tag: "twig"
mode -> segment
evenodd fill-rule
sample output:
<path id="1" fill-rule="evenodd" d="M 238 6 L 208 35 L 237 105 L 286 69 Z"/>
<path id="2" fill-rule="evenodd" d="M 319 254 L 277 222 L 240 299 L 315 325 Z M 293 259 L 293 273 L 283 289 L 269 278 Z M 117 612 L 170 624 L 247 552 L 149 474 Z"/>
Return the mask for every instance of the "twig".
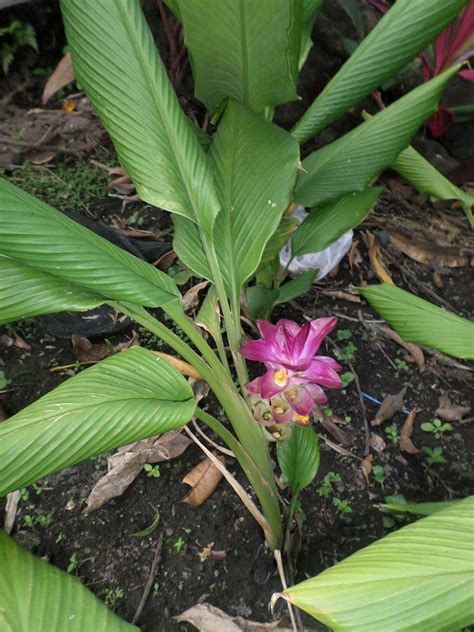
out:
<path id="1" fill-rule="evenodd" d="M 333 442 L 323 435 L 319 434 L 318 436 L 330 447 L 341 454 L 349 457 L 353 458 L 362 462 L 363 460 L 362 458 L 339 445 Z"/>
<path id="2" fill-rule="evenodd" d="M 281 552 L 281 551 L 277 549 L 274 551 L 274 555 L 276 562 L 282 585 L 284 590 L 287 590 L 287 585 L 283 566 Z M 295 619 L 293 609 L 291 603 L 287 601 L 288 608 L 292 625 L 294 632 L 298 632 L 298 628 Z"/>
<path id="3" fill-rule="evenodd" d="M 163 533 L 160 534 L 155 550 L 154 558 L 151 567 L 149 576 L 147 581 L 140 601 L 132 620 L 132 625 L 136 624 L 141 615 L 147 599 L 151 590 L 157 571 L 158 565 L 161 559 L 161 555 L 163 540 Z"/>
<path id="4" fill-rule="evenodd" d="M 194 419 L 193 419 L 192 423 L 196 431 L 211 445 L 217 450 L 235 459 L 235 454 L 230 450 L 219 445 L 207 436 L 207 434 L 202 430 Z"/>
<path id="5" fill-rule="evenodd" d="M 211 460 L 215 466 L 221 473 L 234 490 L 251 514 L 262 528 L 268 541 L 270 541 L 272 533 L 270 525 L 264 516 L 242 486 L 217 457 L 211 452 L 202 443 L 187 426 L 184 426 L 184 430 L 191 438 Z"/>
<path id="6" fill-rule="evenodd" d="M 359 379 L 358 374 L 355 370 L 353 365 L 351 361 L 346 359 L 346 362 L 354 376 L 354 383 L 355 383 L 359 398 L 360 406 L 362 412 L 364 427 L 365 435 L 364 456 L 367 456 L 370 452 L 370 431 L 367 416 L 365 404 L 363 397 Z M 339 354 L 342 355 L 342 352 L 339 346 L 332 340 L 328 337 L 328 341 Z"/>
<path id="7" fill-rule="evenodd" d="M 16 489 L 16 491 L 9 493 L 7 497 L 5 512 L 6 512 L 4 524 L 3 528 L 5 532 L 10 535 L 13 528 L 15 522 L 17 510 L 20 498 L 20 491 Z"/>
<path id="8" fill-rule="evenodd" d="M 37 143 L 39 142 L 32 142 L 17 140 L 9 139 L 11 138 L 0 137 L 0 144 L 9 145 L 15 146 L 27 149 L 34 149 L 48 151 L 52 151 L 56 153 L 63 153 L 72 155 L 76 156 L 79 152 L 88 150 L 89 149 L 87 145 L 80 146 L 73 149 L 68 148 L 54 145 L 42 144 Z"/>

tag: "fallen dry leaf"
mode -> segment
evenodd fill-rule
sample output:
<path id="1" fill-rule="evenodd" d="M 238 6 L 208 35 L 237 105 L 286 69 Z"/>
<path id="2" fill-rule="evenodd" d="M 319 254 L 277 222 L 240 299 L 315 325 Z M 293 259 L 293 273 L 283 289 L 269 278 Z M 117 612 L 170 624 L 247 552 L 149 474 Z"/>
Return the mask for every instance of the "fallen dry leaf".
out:
<path id="1" fill-rule="evenodd" d="M 176 258 L 176 253 L 172 250 L 167 252 L 162 255 L 155 261 L 151 264 L 161 270 L 166 272 L 171 265 L 172 265 Z"/>
<path id="2" fill-rule="evenodd" d="M 362 472 L 367 483 L 369 482 L 369 476 L 372 470 L 372 465 L 373 457 L 370 453 L 369 455 L 365 457 L 361 464 Z"/>
<path id="3" fill-rule="evenodd" d="M 16 347 L 29 351 L 31 351 L 31 346 L 22 338 L 15 332 L 14 333 L 14 343 Z"/>
<path id="4" fill-rule="evenodd" d="M 467 415 L 471 411 L 471 407 L 467 406 L 453 405 L 448 395 L 442 395 L 439 400 L 438 407 L 435 414 L 442 419 L 446 421 L 461 421 L 463 417 Z"/>
<path id="5" fill-rule="evenodd" d="M 55 93 L 70 83 L 74 80 L 74 76 L 71 55 L 68 51 L 62 58 L 49 78 L 44 88 L 42 96 L 42 103 L 46 104 Z"/>
<path id="6" fill-rule="evenodd" d="M 362 262 L 362 258 L 358 249 L 359 241 L 358 239 L 353 239 L 350 250 L 348 256 L 349 267 L 351 276 L 353 275 L 353 269 L 354 265 L 358 265 Z"/>
<path id="7" fill-rule="evenodd" d="M 410 353 L 414 360 L 417 366 L 421 373 L 425 367 L 425 358 L 423 352 L 420 347 L 412 343 L 407 342 L 402 339 L 397 332 L 387 327 L 381 327 L 380 330 L 384 335 L 394 341 L 398 344 L 404 348 Z"/>
<path id="8" fill-rule="evenodd" d="M 320 290 L 320 293 L 326 296 L 334 297 L 340 299 L 355 303 L 362 303 L 360 296 L 343 291 L 339 290 Z"/>
<path id="9" fill-rule="evenodd" d="M 191 365 L 184 361 L 163 352 L 155 351 L 151 352 L 170 363 L 172 365 L 185 376 L 190 377 L 197 379 L 202 379 L 200 375 L 196 369 Z"/>
<path id="10" fill-rule="evenodd" d="M 411 436 L 413 432 L 414 423 L 418 409 L 413 409 L 409 414 L 401 430 L 400 435 L 400 439 L 399 446 L 402 451 L 412 454 L 417 454 L 422 451 L 416 447 L 411 440 Z"/>
<path id="11" fill-rule="evenodd" d="M 369 444 L 372 449 L 379 453 L 386 449 L 386 443 L 382 436 L 372 432 L 370 435 L 370 440 Z"/>
<path id="12" fill-rule="evenodd" d="M 354 441 L 354 437 L 353 433 L 344 430 L 338 427 L 338 424 L 343 424 L 344 422 L 336 416 L 332 415 L 328 417 L 320 407 L 314 412 L 317 419 L 326 430 L 340 443 L 344 445 L 353 445 Z"/>
<path id="13" fill-rule="evenodd" d="M 404 397 L 406 390 L 406 386 L 396 395 L 389 395 L 385 398 L 371 423 L 372 426 L 377 426 L 390 419 L 394 414 L 402 409 L 404 405 Z"/>
<path id="14" fill-rule="evenodd" d="M 394 229 L 387 229 L 391 242 L 402 252 L 415 261 L 437 268 L 450 267 L 463 267 L 469 265 L 470 259 L 466 250 L 458 246 L 441 245 L 416 236 L 407 235 Z"/>
<path id="15" fill-rule="evenodd" d="M 218 608 L 207 603 L 203 603 L 193 606 L 174 618 L 177 622 L 188 622 L 195 626 L 199 632 L 259 632 L 263 631 L 282 632 L 293 632 L 290 628 L 279 627 L 280 621 L 268 623 L 263 623 L 247 620 L 241 617 L 231 617 Z"/>
<path id="16" fill-rule="evenodd" d="M 97 509 L 113 498 L 121 495 L 139 475 L 145 463 L 153 464 L 175 458 L 183 453 L 192 441 L 179 430 L 173 430 L 157 437 L 152 437 L 120 448 L 107 460 L 108 472 L 96 484 L 87 498 L 87 505 L 83 511 L 84 515 Z"/>
<path id="17" fill-rule="evenodd" d="M 199 293 L 210 283 L 206 280 L 195 285 L 188 290 L 184 295 L 182 299 L 183 308 L 185 312 L 191 311 L 196 308 L 199 304 Z"/>
<path id="18" fill-rule="evenodd" d="M 12 492 L 7 495 L 5 510 L 5 518 L 3 528 L 5 532 L 10 536 L 15 522 L 18 506 L 21 496 L 20 489 Z"/>
<path id="19" fill-rule="evenodd" d="M 183 497 L 182 502 L 188 503 L 193 507 L 197 507 L 203 504 L 213 493 L 217 487 L 222 477 L 222 473 L 217 468 L 209 457 L 206 457 L 183 478 L 182 482 L 191 486 L 191 490 Z M 225 459 L 221 456 L 215 457 L 224 464 Z"/>
<path id="20" fill-rule="evenodd" d="M 201 562 L 203 562 L 210 558 L 219 559 L 226 559 L 226 550 L 214 550 L 214 542 L 211 542 L 205 547 L 200 551 L 197 552 Z"/>
<path id="21" fill-rule="evenodd" d="M 371 264 L 373 270 L 377 276 L 381 281 L 391 283 L 389 284 L 394 284 L 392 278 L 379 259 L 380 255 L 379 248 L 375 240 L 375 238 L 371 233 L 367 231 L 366 233 L 366 237 L 369 254 L 369 257 Z"/>
<path id="22" fill-rule="evenodd" d="M 81 336 L 73 335 L 71 338 L 72 346 L 72 350 L 80 362 L 97 362 L 103 359 L 109 355 L 109 348 L 107 344 L 103 343 L 92 343 L 88 338 Z"/>

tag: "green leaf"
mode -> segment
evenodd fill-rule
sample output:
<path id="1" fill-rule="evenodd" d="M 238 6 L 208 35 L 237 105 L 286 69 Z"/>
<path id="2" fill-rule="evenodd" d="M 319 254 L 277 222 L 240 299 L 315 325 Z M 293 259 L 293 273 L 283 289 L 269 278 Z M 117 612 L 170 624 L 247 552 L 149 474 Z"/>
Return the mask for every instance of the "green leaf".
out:
<path id="1" fill-rule="evenodd" d="M 214 286 L 210 286 L 206 296 L 195 319 L 195 324 L 204 329 L 212 336 L 215 341 L 220 338 L 220 330 L 221 324 L 220 317 L 220 313 L 217 294 Z"/>
<path id="2" fill-rule="evenodd" d="M 88 292 L 73 284 L 25 265 L 10 258 L 0 255 L 0 324 L 16 321 L 22 318 L 63 311 L 79 311 L 93 308 L 103 303 L 104 299 L 92 292 Z"/>
<path id="3" fill-rule="evenodd" d="M 289 482 L 292 489 L 293 495 L 297 494 L 311 483 L 316 475 L 319 468 L 320 456 L 317 435 L 311 427 L 305 428 L 294 425 L 289 440 L 277 443 L 277 457 L 280 468 L 284 476 Z"/>
<path id="4" fill-rule="evenodd" d="M 378 23 L 320 94 L 293 129 L 292 134 L 301 143 L 316 134 L 382 84 L 405 66 L 420 52 L 424 50 L 467 4 L 467 0 L 447 0 L 443 2 L 436 0 L 397 0 L 389 11 Z"/>
<path id="5" fill-rule="evenodd" d="M 323 0 L 303 0 L 302 14 L 301 39 L 299 66 L 300 70 L 305 62 L 313 44 L 311 36 L 315 20 L 322 4 Z"/>
<path id="6" fill-rule="evenodd" d="M 23 264 L 38 272 L 38 288 L 53 287 L 53 280 L 46 281 L 48 276 L 58 279 L 58 291 L 53 294 L 57 303 L 60 290 L 74 285 L 80 286 L 78 298 L 80 302 L 90 300 L 91 295 L 99 295 L 105 298 L 136 303 L 147 306 L 159 306 L 181 297 L 179 291 L 170 277 L 125 251 L 110 243 L 51 207 L 23 191 L 4 179 L 0 179 L 0 255 L 5 255 L 13 259 L 19 264 Z M 18 266 L 20 287 L 25 290 L 34 283 L 33 273 L 26 269 L 21 272 Z M 22 274 L 25 280 L 21 284 Z M 99 298 L 98 303 L 105 302 Z"/>
<path id="7" fill-rule="evenodd" d="M 422 516 L 428 516 L 453 506 L 461 501 L 458 500 L 454 500 L 452 501 L 445 501 L 421 503 L 385 504 L 379 505 L 379 509 L 384 512 L 389 513 L 402 514 L 407 513 Z"/>
<path id="8" fill-rule="evenodd" d="M 256 284 L 258 285 L 248 287 L 245 294 L 248 311 L 253 320 L 268 318 L 272 311 L 273 307 L 279 296 L 279 290 L 268 288 L 261 284 Z"/>
<path id="9" fill-rule="evenodd" d="M 463 207 L 472 228 L 474 228 L 474 219 L 473 215 L 474 197 L 463 191 L 458 187 L 452 183 L 444 176 L 417 151 L 411 145 L 401 152 L 392 165 L 392 168 L 409 181 L 421 192 L 434 196 L 442 200 L 458 200 Z"/>
<path id="10" fill-rule="evenodd" d="M 149 203 L 182 215 L 200 223 L 209 235 L 219 208 L 206 156 L 190 123 L 181 109 L 156 49 L 153 37 L 148 27 L 138 2 L 134 0 L 109 0 L 103 3 L 92 0 L 62 0 L 61 5 L 68 42 L 72 56 L 75 76 L 98 112 L 113 141 L 121 163 L 131 177 L 141 198 Z"/>
<path id="11" fill-rule="evenodd" d="M 293 233 L 291 237 L 291 253 L 293 257 L 323 250 L 335 241 L 342 235 L 362 222 L 375 204 L 382 189 L 378 188 L 369 188 L 362 192 L 347 194 L 334 203 L 329 204 L 318 210 L 312 210 L 302 223 Z"/>
<path id="12" fill-rule="evenodd" d="M 257 268 L 267 242 L 278 227 L 283 213 L 289 206 L 295 180 L 299 154 L 298 146 L 287 132 L 268 122 L 238 103 L 230 101 L 222 118 L 209 152 L 214 169 L 217 188 L 222 207 L 214 225 L 214 239 L 219 263 L 227 292 L 238 296 L 240 289 Z M 179 217 L 175 221 L 176 232 L 174 244 L 178 256 L 189 267 L 201 276 L 211 278 L 203 247 L 195 227 Z"/>
<path id="13" fill-rule="evenodd" d="M 265 108 L 296 99 L 297 67 L 300 43 L 300 7 L 298 2 L 282 2 L 278 0 L 208 0 L 204 3 L 198 0 L 177 0 L 184 29 L 185 42 L 192 62 L 196 97 L 203 102 L 210 111 L 214 111 L 222 100 L 230 98 L 244 104 L 254 111 L 261 112 Z"/>
<path id="14" fill-rule="evenodd" d="M 58 630 L 106 632 L 139 632 L 138 628 L 122 620 L 111 611 L 76 578 L 63 572 L 20 547 L 0 529 L 0 566 L 2 570 L 0 577 L 0 628 L 2 632 L 51 631 Z"/>
<path id="15" fill-rule="evenodd" d="M 43 477 L 119 446 L 174 429 L 187 423 L 194 411 L 195 403 L 191 388 L 181 374 L 168 363 L 145 349 L 137 347 L 117 354 L 80 373 L 0 425 L 0 496 L 30 484 Z"/>
<path id="16" fill-rule="evenodd" d="M 295 196 L 296 202 L 310 207 L 337 198 L 346 193 L 364 190 L 374 176 L 393 163 L 401 151 L 408 146 L 412 137 L 421 125 L 437 108 L 440 97 L 450 78 L 458 72 L 459 67 L 454 67 L 415 89 L 394 103 L 337 140 L 314 152 L 303 163 L 304 172 L 299 175 Z"/>
<path id="17" fill-rule="evenodd" d="M 389 322 L 405 341 L 428 346 L 458 358 L 474 360 L 474 323 L 436 306 L 425 300 L 420 298 L 389 283 L 357 289 L 382 317 Z"/>
<path id="18" fill-rule="evenodd" d="M 266 244 L 260 263 L 260 267 L 271 263 L 279 254 L 282 248 L 283 248 L 293 232 L 300 224 L 297 219 L 290 215 L 284 215 L 281 220 L 276 230 Z"/>
<path id="19" fill-rule="evenodd" d="M 278 304 L 287 302 L 307 293 L 312 287 L 315 278 L 319 271 L 317 268 L 303 273 L 279 287 L 279 293 L 276 302 Z"/>
<path id="20" fill-rule="evenodd" d="M 403 528 L 368 546 L 317 576 L 288 589 L 283 595 L 296 605 L 337 632 L 412 632 L 456 632 L 474 621 L 474 497 L 470 497 L 446 509 Z"/>

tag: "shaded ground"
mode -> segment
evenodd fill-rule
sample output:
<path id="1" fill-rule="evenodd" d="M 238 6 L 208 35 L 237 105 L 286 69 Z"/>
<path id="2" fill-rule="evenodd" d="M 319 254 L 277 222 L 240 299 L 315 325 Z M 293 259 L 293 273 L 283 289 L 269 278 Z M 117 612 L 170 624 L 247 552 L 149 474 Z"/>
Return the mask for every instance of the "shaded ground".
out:
<path id="1" fill-rule="evenodd" d="M 300 321 L 334 313 L 339 317 L 339 333 L 332 336 L 342 350 L 346 373 L 350 373 L 349 360 L 357 371 L 362 391 L 377 401 L 406 387 L 405 409 L 419 408 L 412 440 L 419 449 L 441 447 L 444 463 L 432 463 L 425 451 L 413 455 L 401 452 L 397 442 L 407 414 L 399 412 L 381 427 L 371 428 L 386 444 L 380 452 L 372 448 L 373 465 L 382 467 L 365 479 L 360 465 L 367 436 L 357 390 L 352 380 L 344 391 L 330 393 L 330 409 L 343 423 L 338 426 L 345 434 L 346 445 L 321 426 L 321 467 L 315 482 L 301 495 L 305 518 L 296 581 L 312 576 L 390 531 L 376 505 L 389 495 L 402 494 L 411 502 L 460 498 L 472 493 L 474 474 L 471 456 L 474 446 L 473 421 L 457 422 L 438 439 L 421 429 L 421 422 L 434 420 L 440 396 L 447 393 L 454 403 L 473 406 L 472 373 L 440 356 L 426 353 L 426 369 L 421 373 L 406 350 L 378 333 L 372 323 L 380 319 L 367 304 L 321 293 L 329 291 L 349 291 L 352 284 L 377 282 L 365 244 L 367 230 L 374 234 L 396 284 L 469 318 L 473 311 L 472 267 L 446 268 L 432 260 L 428 265 L 417 263 L 389 244 L 388 232 L 392 225 L 444 245 L 448 243 L 473 249 L 462 213 L 443 206 L 436 208 L 392 177 L 386 177 L 387 189 L 376 209 L 354 238 L 360 241 L 351 271 L 347 257 L 337 271 L 300 300 L 275 310 L 274 319 L 282 316 Z M 163 532 L 164 546 L 153 589 L 138 624 L 149 632 L 192 630 L 192 626 L 175 622 L 172 618 L 197 602 L 210 602 L 230 614 L 268 622 L 272 617 L 268 605 L 271 594 L 281 588 L 272 557 L 264 545 L 259 528 L 226 483 L 221 483 L 211 499 L 197 510 L 180 502 L 188 489 L 180 480 L 203 457 L 197 447 L 190 446 L 180 458 L 160 465 L 160 477 L 151 479 L 144 471 L 123 495 L 88 516 L 81 515 L 87 495 L 106 469 L 104 456 L 54 475 L 23 492 L 13 537 L 60 568 L 75 574 L 121 616 L 130 621 L 139 603 L 150 569 L 158 536 Z M 171 239 L 168 214 L 140 203 L 128 203 L 107 193 L 108 176 L 104 170 L 91 164 L 91 159 L 113 167 L 117 163 L 106 138 L 86 106 L 82 113 L 26 113 L 39 102 L 41 82 L 32 81 L 24 91 L 11 98 L 0 113 L 0 134 L 34 143 L 49 132 L 51 144 L 70 150 L 24 154 L 25 147 L 10 145 L 9 164 L 27 163 L 6 173 L 15 183 L 64 211 L 72 210 L 110 225 L 151 230 L 163 240 Z M 77 363 L 69 340 L 47 336 L 40 320 L 35 319 L 0 328 L 0 370 L 9 382 L 0 392 L 0 401 L 11 416 L 80 369 L 77 365 L 54 373 L 51 368 Z M 226 557 L 201 561 L 197 553 L 211 543 Z M 152 523 L 158 510 L 162 518 L 156 532 L 139 539 L 132 535 Z M 136 327 L 142 345 L 156 350 L 161 343 Z M 370 422 L 378 407 L 366 398 L 367 417 Z M 291 124 L 293 112 L 280 112 L 282 123 Z M 235 464 L 228 461 L 228 468 L 246 485 Z M 306 629 L 326 629 L 306 619 Z M 84 148 L 78 160 L 74 154 L 75 142 Z M 130 338 L 131 328 L 112 341 Z M 443 287 L 437 287 L 434 271 L 441 275 Z M 30 348 L 18 347 L 17 334 Z M 181 273 L 176 261 L 170 272 Z M 321 350 L 333 355 L 332 346 Z M 285 613 L 281 605 L 275 616 Z M 62 108 L 58 101 L 50 109 Z"/>

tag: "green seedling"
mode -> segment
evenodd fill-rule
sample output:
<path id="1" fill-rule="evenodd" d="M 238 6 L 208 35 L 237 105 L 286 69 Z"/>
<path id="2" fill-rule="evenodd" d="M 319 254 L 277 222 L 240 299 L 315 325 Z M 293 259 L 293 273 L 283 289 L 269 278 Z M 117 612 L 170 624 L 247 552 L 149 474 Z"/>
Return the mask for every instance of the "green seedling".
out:
<path id="1" fill-rule="evenodd" d="M 393 423 L 387 426 L 386 426 L 384 431 L 394 445 L 398 445 L 399 441 L 399 433 L 396 424 Z"/>
<path id="2" fill-rule="evenodd" d="M 423 449 L 427 463 L 431 465 L 434 464 L 442 464 L 447 463 L 446 459 L 443 455 L 443 449 L 439 446 L 432 448 L 427 447 L 423 448 Z"/>
<path id="3" fill-rule="evenodd" d="M 350 330 L 346 329 L 339 329 L 336 334 L 336 339 L 339 341 L 345 340 L 349 340 L 352 336 L 352 332 Z"/>
<path id="4" fill-rule="evenodd" d="M 398 358 L 395 358 L 394 363 L 395 361 L 396 369 L 396 376 L 398 377 L 404 372 L 409 372 L 409 367 L 406 361 L 402 359 Z"/>
<path id="5" fill-rule="evenodd" d="M 70 557 L 68 566 L 66 570 L 66 572 L 70 574 L 72 573 L 78 568 L 79 564 L 77 553 L 78 552 L 74 552 Z"/>
<path id="6" fill-rule="evenodd" d="M 351 341 L 349 341 L 344 349 L 335 352 L 336 357 L 342 362 L 351 361 L 355 359 L 355 354 L 357 350 L 357 346 Z"/>
<path id="7" fill-rule="evenodd" d="M 436 418 L 431 422 L 425 422 L 421 424 L 421 429 L 426 432 L 434 434 L 436 439 L 440 439 L 445 432 L 449 432 L 453 430 L 453 426 L 449 423 L 443 423 L 440 419 Z"/>
<path id="8" fill-rule="evenodd" d="M 107 607 L 113 610 L 117 607 L 118 602 L 124 597 L 124 591 L 120 588 L 116 587 L 114 588 L 107 588 L 103 590 L 101 594 L 104 596 L 104 601 Z"/>
<path id="9" fill-rule="evenodd" d="M 331 471 L 325 475 L 321 484 L 318 490 L 318 494 L 322 497 L 327 497 L 333 490 L 333 486 L 332 488 L 333 483 L 343 482 L 340 475 Z"/>
<path id="10" fill-rule="evenodd" d="M 385 472 L 384 467 L 380 465 L 374 465 L 372 469 L 372 473 L 376 482 L 380 484 L 383 484 L 385 480 L 386 475 Z"/>
<path id="11" fill-rule="evenodd" d="M 351 372 L 345 372 L 340 375 L 340 377 L 344 387 L 347 387 L 355 378 L 354 374 Z"/>
<path id="12" fill-rule="evenodd" d="M 9 382 L 9 381 L 6 376 L 4 371 L 2 370 L 0 370 L 0 390 L 2 390 L 6 388 L 8 386 Z"/>
<path id="13" fill-rule="evenodd" d="M 338 513 L 344 514 L 347 513 L 352 513 L 352 509 L 348 501 L 347 500 L 343 500 L 337 497 L 333 497 L 332 501 Z"/>
<path id="14" fill-rule="evenodd" d="M 177 553 L 180 553 L 186 545 L 185 542 L 181 536 L 179 536 L 172 545 L 174 549 L 175 549 Z"/>
<path id="15" fill-rule="evenodd" d="M 144 464 L 143 469 L 147 472 L 147 476 L 150 477 L 156 478 L 160 477 L 160 469 L 158 465 Z"/>

